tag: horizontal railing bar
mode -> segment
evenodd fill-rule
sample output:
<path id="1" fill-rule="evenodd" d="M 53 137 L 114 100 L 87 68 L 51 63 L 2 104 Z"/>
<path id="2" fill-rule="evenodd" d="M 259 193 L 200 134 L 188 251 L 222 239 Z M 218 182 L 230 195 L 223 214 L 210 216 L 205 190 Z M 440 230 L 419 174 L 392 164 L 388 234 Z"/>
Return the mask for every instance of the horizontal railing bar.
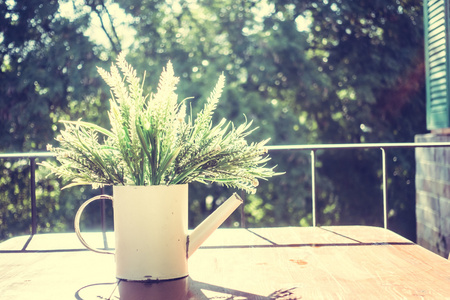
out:
<path id="1" fill-rule="evenodd" d="M 265 147 L 270 151 L 283 150 L 315 150 L 338 149 L 358 149 L 381 148 L 409 148 L 444 147 L 450 147 L 450 142 L 435 142 L 433 143 L 364 143 L 332 144 L 319 144 L 297 145 L 270 145 Z"/>
<path id="2" fill-rule="evenodd" d="M 30 152 L 26 153 L 8 153 L 0 154 L 0 159 L 23 159 L 42 158 L 48 158 L 55 157 L 55 154 L 51 152 Z"/>
<path id="3" fill-rule="evenodd" d="M 385 148 L 412 148 L 435 147 L 450 147 L 450 142 L 419 143 L 410 142 L 412 143 L 355 143 L 333 144 L 317 144 L 295 145 L 269 145 L 265 147 L 270 151 L 283 150 L 314 150 L 337 149 L 352 149 Z M 6 153 L 0 154 L 0 159 L 17 159 L 24 158 L 28 159 L 33 158 L 48 158 L 55 157 L 55 153 L 49 152 L 30 152 L 26 153 Z"/>

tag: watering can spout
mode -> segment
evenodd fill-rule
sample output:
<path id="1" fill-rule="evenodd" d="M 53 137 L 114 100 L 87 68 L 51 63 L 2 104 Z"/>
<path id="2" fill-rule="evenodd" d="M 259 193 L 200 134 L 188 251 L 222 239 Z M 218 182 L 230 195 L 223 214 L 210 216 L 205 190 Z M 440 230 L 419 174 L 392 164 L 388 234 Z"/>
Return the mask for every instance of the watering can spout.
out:
<path id="1" fill-rule="evenodd" d="M 187 257 L 190 257 L 201 245 L 222 223 L 230 216 L 243 201 L 235 192 L 230 198 L 229 198 L 222 204 L 209 216 L 201 223 L 196 227 L 188 237 L 187 244 Z"/>

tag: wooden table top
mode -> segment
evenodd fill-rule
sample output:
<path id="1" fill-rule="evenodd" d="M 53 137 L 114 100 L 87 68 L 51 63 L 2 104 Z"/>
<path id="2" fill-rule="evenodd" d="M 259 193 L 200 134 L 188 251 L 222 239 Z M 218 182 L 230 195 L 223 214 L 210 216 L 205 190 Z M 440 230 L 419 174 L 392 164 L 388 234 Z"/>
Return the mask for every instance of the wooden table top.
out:
<path id="1" fill-rule="evenodd" d="M 243 300 L 296 299 L 450 299 L 450 261 L 435 254 L 390 231 L 381 228 L 362 226 L 335 226 L 331 227 L 290 227 L 247 229 L 218 229 L 189 260 L 189 278 L 152 284 L 125 282 L 116 283 L 115 276 L 114 256 L 94 253 L 84 249 L 74 233 L 54 234 L 40 234 L 32 237 L 24 236 L 13 238 L 0 244 L 0 299 L 119 299 L 123 300 L 146 299 L 182 300 L 215 299 Z M 84 233 L 89 243 L 97 242 L 102 247 L 102 233 Z M 108 244 L 114 245 L 112 233 L 108 233 Z"/>

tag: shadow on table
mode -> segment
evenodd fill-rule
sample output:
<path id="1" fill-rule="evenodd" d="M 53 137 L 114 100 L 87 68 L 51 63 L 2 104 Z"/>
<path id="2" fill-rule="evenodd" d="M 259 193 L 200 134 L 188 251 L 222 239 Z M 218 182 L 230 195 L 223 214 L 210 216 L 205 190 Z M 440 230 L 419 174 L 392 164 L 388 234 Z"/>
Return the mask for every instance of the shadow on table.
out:
<path id="1" fill-rule="evenodd" d="M 153 283 L 149 283 L 126 281 L 120 281 L 117 283 L 102 283 L 94 284 L 82 287 L 76 292 L 75 297 L 78 300 L 102 299 L 115 300 L 174 300 L 202 300 L 206 299 L 225 300 L 288 300 L 294 300 L 299 299 L 294 294 L 296 288 L 275 291 L 275 292 L 268 296 L 264 296 L 218 286 L 196 281 L 189 277 L 181 279 L 164 281 Z M 212 294 L 207 297 L 203 291 L 208 291 Z"/>

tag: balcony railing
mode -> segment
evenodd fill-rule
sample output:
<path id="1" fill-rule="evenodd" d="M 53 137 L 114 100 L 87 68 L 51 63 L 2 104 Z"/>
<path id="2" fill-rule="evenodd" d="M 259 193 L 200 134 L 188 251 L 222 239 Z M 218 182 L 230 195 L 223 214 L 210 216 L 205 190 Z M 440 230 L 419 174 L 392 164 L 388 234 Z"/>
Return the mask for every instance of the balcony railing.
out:
<path id="1" fill-rule="evenodd" d="M 381 153 L 383 202 L 383 210 L 384 228 L 387 228 L 387 205 L 388 201 L 387 196 L 387 181 L 388 183 L 386 153 L 386 149 L 415 148 L 446 147 L 450 147 L 450 142 L 436 142 L 432 143 L 373 143 L 351 144 L 322 144 L 300 145 L 281 145 L 267 146 L 269 152 L 282 151 L 310 151 L 311 157 L 311 188 L 312 210 L 312 225 L 316 227 L 316 152 L 320 150 L 339 150 L 362 149 L 380 149 Z M 54 154 L 49 152 L 36 152 L 34 153 L 26 153 L 0 154 L 0 159 L 6 160 L 23 159 L 27 159 L 30 165 L 31 213 L 31 234 L 37 234 L 37 216 L 36 193 L 36 181 L 35 177 L 36 165 L 36 159 L 45 159 L 54 157 Z M 102 227 L 105 231 L 105 218 L 102 212 Z M 104 212 L 104 202 L 103 200 L 101 211 Z M 244 220 L 241 220 L 241 224 L 245 224 Z M 241 214 L 241 219 L 245 217 Z"/>
<path id="2" fill-rule="evenodd" d="M 36 192 L 36 159 L 41 158 L 49 158 L 54 157 L 54 154 L 49 152 L 35 152 L 33 153 L 20 153 L 0 154 L 0 159 L 8 160 L 19 159 L 28 159 L 30 167 L 30 184 L 31 196 L 30 194 L 31 200 L 31 234 L 37 234 L 37 217 Z"/>

